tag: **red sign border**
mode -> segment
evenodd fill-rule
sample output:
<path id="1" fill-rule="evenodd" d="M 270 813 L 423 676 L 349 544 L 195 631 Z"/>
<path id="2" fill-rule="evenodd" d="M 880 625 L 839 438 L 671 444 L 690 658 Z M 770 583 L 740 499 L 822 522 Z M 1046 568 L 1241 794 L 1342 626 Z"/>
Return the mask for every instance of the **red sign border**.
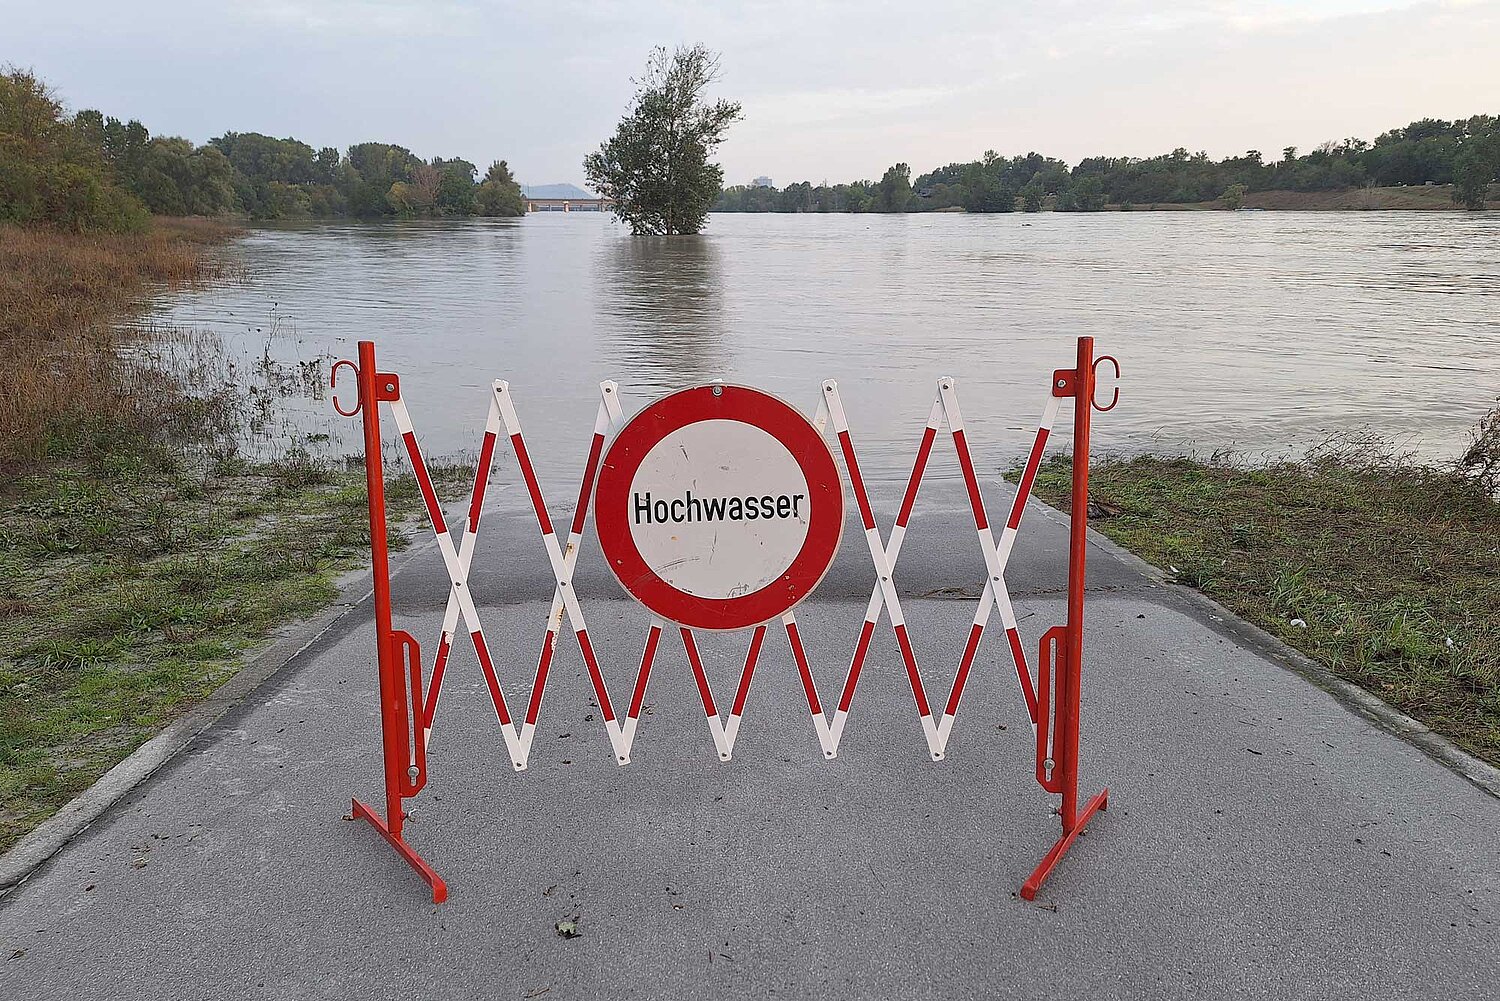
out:
<path id="1" fill-rule="evenodd" d="M 747 387 L 714 383 L 682 390 L 654 400 L 627 422 L 610 444 L 601 463 L 594 499 L 595 527 L 606 563 L 625 591 L 650 611 L 678 625 L 705 630 L 736 630 L 758 625 L 780 617 L 810 595 L 831 568 L 842 538 L 844 518 L 843 482 L 829 445 L 814 425 L 795 408 L 767 392 Z M 751 594 L 721 599 L 696 596 L 674 587 L 652 571 L 634 543 L 628 520 L 628 497 L 634 475 L 645 457 L 663 438 L 687 425 L 709 420 L 733 420 L 762 429 L 784 445 L 798 464 L 808 485 L 810 517 L 807 538 L 783 575 Z M 836 510 L 827 505 L 830 495 L 836 503 Z"/>

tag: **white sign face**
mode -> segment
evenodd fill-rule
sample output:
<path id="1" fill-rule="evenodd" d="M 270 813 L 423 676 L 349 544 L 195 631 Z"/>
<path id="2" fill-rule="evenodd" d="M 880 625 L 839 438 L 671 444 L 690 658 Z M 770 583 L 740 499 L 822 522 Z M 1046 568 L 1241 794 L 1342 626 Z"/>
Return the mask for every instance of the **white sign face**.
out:
<path id="1" fill-rule="evenodd" d="M 747 387 L 707 384 L 654 400 L 620 429 L 601 460 L 594 497 L 594 519 L 605 560 L 626 592 L 661 618 L 689 628 L 730 630 L 766 623 L 787 612 L 812 592 L 834 561 L 843 527 L 843 489 L 833 454 L 818 429 L 799 412 L 773 396 Z"/>
<path id="2" fill-rule="evenodd" d="M 811 512 L 808 484 L 800 465 L 784 444 L 760 427 L 732 420 L 706 420 L 684 426 L 663 437 L 643 458 L 630 484 L 628 527 L 636 547 L 649 569 L 674 588 L 700 598 L 735 598 L 758 590 L 785 574 L 807 539 Z"/>

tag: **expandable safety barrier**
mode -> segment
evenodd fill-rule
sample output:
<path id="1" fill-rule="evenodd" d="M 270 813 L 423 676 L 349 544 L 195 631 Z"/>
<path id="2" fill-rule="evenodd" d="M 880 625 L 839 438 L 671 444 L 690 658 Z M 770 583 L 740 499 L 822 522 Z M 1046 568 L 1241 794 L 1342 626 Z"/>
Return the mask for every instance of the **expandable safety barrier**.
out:
<path id="1" fill-rule="evenodd" d="M 335 363 L 332 384 L 346 365 L 358 379 L 358 402 L 349 410 L 333 399 L 338 414 L 363 417 L 386 799 L 385 816 L 354 799 L 353 814 L 370 822 L 431 887 L 434 903 L 446 899 L 447 885 L 403 838 L 403 800 L 418 795 L 427 782 L 427 753 L 449 657 L 461 622 L 473 646 L 515 771 L 527 768 L 558 635 L 566 618 L 579 647 L 617 764 L 628 765 L 662 632 L 675 627 L 692 670 L 718 758 L 731 759 L 751 681 L 769 627 L 779 618 L 797 667 L 816 739 L 826 759 L 837 755 L 875 629 L 883 615 L 892 627 L 932 761 L 943 760 L 964 690 L 992 612 L 999 612 L 1024 707 L 1035 735 L 1035 778 L 1046 792 L 1060 795 L 1061 835 L 1023 885 L 1019 893 L 1030 900 L 1093 815 L 1107 806 L 1107 788 L 1079 806 L 1078 763 L 1091 410 L 1108 411 L 1118 403 L 1118 388 L 1107 407 L 1095 401 L 1097 367 L 1107 361 L 1120 373 L 1113 357 L 1093 358 L 1093 338 L 1081 337 L 1074 366 L 1056 370 L 1018 488 L 996 542 L 970 454 L 954 379 L 941 378 L 893 527 L 881 538 L 836 383 L 825 381 L 813 425 L 820 438 L 830 422 L 844 466 L 844 480 L 832 468 L 840 526 L 845 479 L 856 503 L 875 576 L 866 613 L 831 716 L 824 708 L 791 606 L 815 586 L 827 563 L 774 616 L 742 626 L 752 630 L 740 680 L 726 717 L 710 689 L 688 614 L 679 623 L 653 612 L 626 710 L 617 715 L 572 582 L 602 465 L 611 473 L 605 444 L 627 424 L 615 382 L 601 382 L 594 432 L 568 534 L 560 541 L 531 462 L 509 383 L 495 381 L 462 534 L 455 543 L 430 478 L 396 374 L 378 371 L 373 342 L 359 342 L 358 360 Z M 932 448 L 945 426 L 951 436 L 965 484 L 987 576 L 955 677 L 939 713 L 928 700 L 893 576 Z M 494 457 L 502 432 L 516 458 L 556 581 L 529 698 L 519 722 L 512 714 L 468 582 Z M 1073 400 L 1072 491 L 1066 622 L 1042 633 L 1034 680 L 1005 581 L 1005 571 L 1060 403 Z M 421 646 L 409 632 L 393 629 L 379 404 L 388 404 L 415 475 L 451 584 L 426 694 Z M 764 393 L 713 386 L 680 394 L 686 407 L 689 394 L 706 392 L 727 406 L 742 393 L 753 407 Z M 719 625 L 698 621 L 699 628 L 738 628 L 727 616 Z M 645 494 L 645 518 L 651 520 L 651 494 Z M 657 607 L 621 578 L 647 607 Z M 784 517 L 798 501 L 783 499 Z M 767 495 L 766 518 L 775 512 Z"/>

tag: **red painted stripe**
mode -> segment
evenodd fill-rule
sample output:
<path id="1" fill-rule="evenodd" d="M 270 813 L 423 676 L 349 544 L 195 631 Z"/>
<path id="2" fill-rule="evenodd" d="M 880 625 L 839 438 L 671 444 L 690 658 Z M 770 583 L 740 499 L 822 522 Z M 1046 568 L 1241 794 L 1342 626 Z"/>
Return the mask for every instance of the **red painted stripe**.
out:
<path id="1" fill-rule="evenodd" d="M 430 679 L 426 702 L 422 710 L 424 728 L 431 728 L 451 646 L 451 637 L 445 633 L 440 638 L 439 646 L 436 653 L 433 671 Z"/>
<path id="2" fill-rule="evenodd" d="M 504 700 L 488 649 L 481 633 L 476 631 L 470 634 L 495 706 L 499 720 L 505 725 L 511 725 L 511 718 Z"/>
<path id="3" fill-rule="evenodd" d="M 586 631 L 579 630 L 576 634 L 581 653 L 588 668 L 603 717 L 608 722 L 614 721 L 615 717 L 595 654 Z"/>
<path id="4" fill-rule="evenodd" d="M 846 431 L 837 433 L 845 463 L 856 498 L 864 528 L 868 531 L 876 526 L 866 493 L 849 433 Z"/>
<path id="5" fill-rule="evenodd" d="M 1034 690 L 1022 643 L 1017 629 L 1009 627 L 1006 631 L 1014 664 L 1031 719 L 1034 724 L 1038 721 L 1038 696 Z"/>
<path id="6" fill-rule="evenodd" d="M 962 472 L 966 482 L 977 529 L 981 531 L 988 527 L 987 517 L 980 494 L 978 481 L 974 469 L 964 433 L 961 429 L 952 433 Z"/>
<path id="7" fill-rule="evenodd" d="M 971 626 L 971 631 L 945 710 L 945 716 L 955 716 L 964 688 L 983 633 L 983 627 L 977 624 Z"/>
<path id="8" fill-rule="evenodd" d="M 537 720 L 555 648 L 556 631 L 549 629 L 545 634 L 526 715 L 526 723 L 534 725 Z"/>
<path id="9" fill-rule="evenodd" d="M 875 626 L 874 622 L 867 620 L 863 624 L 838 707 L 840 711 L 847 712 L 851 703 L 860 673 L 867 654 Z"/>
<path id="10" fill-rule="evenodd" d="M 1040 428 L 1038 432 L 1014 500 L 1007 524 L 1009 529 L 1017 529 L 1021 521 L 1025 505 L 1033 486 L 1050 432 L 1048 428 Z"/>
<path id="11" fill-rule="evenodd" d="M 477 530 L 491 467 L 496 436 L 494 432 L 486 432 L 483 441 L 468 516 L 468 530 L 471 534 Z"/>
<path id="12" fill-rule="evenodd" d="M 407 431 L 402 437 L 413 466 L 413 471 L 422 493 L 427 510 L 436 532 L 447 532 L 446 522 L 440 508 L 427 470 L 413 432 Z"/>
<path id="13" fill-rule="evenodd" d="M 691 633 L 687 628 L 682 628 L 680 632 L 695 677 L 701 700 L 708 716 L 717 716 L 718 712 L 711 692 L 695 642 Z"/>
<path id="14" fill-rule="evenodd" d="M 905 494 L 895 524 L 905 527 L 914 505 L 936 433 L 936 429 L 928 426 L 924 432 Z"/>
<path id="15" fill-rule="evenodd" d="M 592 489 L 604 443 L 604 435 L 596 433 L 593 439 L 571 527 L 571 534 L 579 534 L 583 531 L 587 515 Z"/>
<path id="16" fill-rule="evenodd" d="M 661 632 L 660 626 L 652 625 L 649 632 L 629 711 L 630 718 L 639 719 L 647 687 L 649 675 L 654 659 Z"/>
<path id="17" fill-rule="evenodd" d="M 808 700 L 810 712 L 816 716 L 823 713 L 798 629 L 794 621 L 787 621 L 785 626 L 788 637 Z"/>
<path id="18" fill-rule="evenodd" d="M 753 672 L 758 660 L 761 647 L 766 631 L 766 625 L 757 626 L 752 636 L 740 682 L 730 714 L 737 716 L 742 715 Z"/>
<path id="19" fill-rule="evenodd" d="M 543 536 L 553 534 L 553 530 L 540 489 L 539 485 L 521 434 L 517 432 L 510 437 L 539 522 Z"/>
<path id="20" fill-rule="evenodd" d="M 907 635 L 907 631 L 904 625 L 895 627 L 895 633 L 920 715 L 924 717 L 930 717 L 930 711 L 918 670 L 918 666 Z"/>

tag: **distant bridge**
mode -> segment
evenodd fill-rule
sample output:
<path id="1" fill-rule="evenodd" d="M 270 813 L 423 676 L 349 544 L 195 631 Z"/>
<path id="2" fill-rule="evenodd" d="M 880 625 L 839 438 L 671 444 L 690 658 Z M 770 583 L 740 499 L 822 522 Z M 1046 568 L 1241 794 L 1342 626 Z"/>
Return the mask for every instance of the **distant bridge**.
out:
<path id="1" fill-rule="evenodd" d="M 575 211 L 590 212 L 601 212 L 613 207 L 615 203 L 613 199 L 606 198 L 534 197 L 526 197 L 527 212 L 571 212 Z"/>

